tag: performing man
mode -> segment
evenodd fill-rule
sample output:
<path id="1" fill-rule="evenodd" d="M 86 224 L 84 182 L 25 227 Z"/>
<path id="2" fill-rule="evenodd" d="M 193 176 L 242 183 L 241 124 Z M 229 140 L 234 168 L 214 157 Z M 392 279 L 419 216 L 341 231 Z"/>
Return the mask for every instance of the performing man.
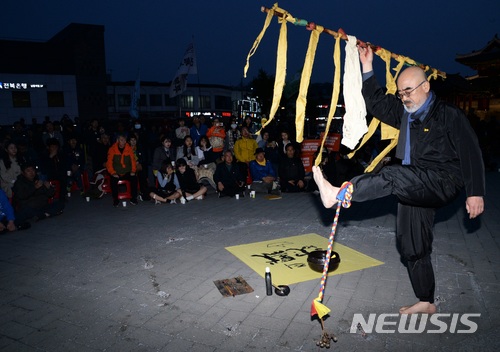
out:
<path id="1" fill-rule="evenodd" d="M 373 72 L 373 50 L 368 46 L 358 46 L 363 75 L 363 86 L 362 90 L 368 111 L 383 122 L 400 130 L 396 153 L 396 157 L 402 160 L 402 165 L 385 166 L 378 174 L 369 173 L 354 177 L 351 181 L 353 188 L 352 201 L 360 202 L 395 195 L 398 200 L 397 233 L 401 254 L 406 262 L 410 278 L 415 294 L 419 301 L 413 305 L 403 307 L 398 311 L 402 314 L 427 313 L 432 314 L 437 311 L 434 302 L 435 280 L 430 255 L 432 251 L 433 229 L 435 210 L 452 202 L 465 187 L 466 195 L 466 209 L 471 219 L 476 218 L 484 211 L 485 178 L 483 161 L 477 138 L 464 113 L 456 107 L 439 100 L 431 90 L 424 71 L 416 66 L 409 67 L 400 74 L 397 81 L 398 90 L 396 95 L 388 94 L 379 86 Z M 313 167 L 314 178 L 319 188 L 322 201 L 325 207 L 329 208 L 337 204 L 337 196 L 339 188 L 332 186 L 323 176 L 318 166 Z"/>

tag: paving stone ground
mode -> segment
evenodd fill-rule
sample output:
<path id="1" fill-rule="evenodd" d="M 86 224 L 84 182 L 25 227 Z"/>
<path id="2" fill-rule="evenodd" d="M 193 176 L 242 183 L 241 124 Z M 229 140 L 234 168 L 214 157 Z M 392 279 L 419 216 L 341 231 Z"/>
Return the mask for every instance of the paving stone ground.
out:
<path id="1" fill-rule="evenodd" d="M 264 279 L 223 248 L 230 246 L 314 232 L 328 238 L 334 213 L 321 207 L 318 196 L 311 194 L 285 194 L 281 200 L 270 201 L 258 195 L 256 199 L 219 199 L 212 193 L 204 200 L 185 204 L 157 206 L 144 202 L 135 207 L 113 208 L 110 196 L 88 203 L 75 195 L 70 199 L 62 216 L 36 223 L 27 231 L 0 236 L 0 350 L 9 351 L 319 351 L 315 343 L 321 335 L 321 324 L 310 317 L 311 302 L 318 295 L 319 282 L 314 280 L 291 285 L 291 293 L 288 297 L 266 296 Z M 382 266 L 328 278 L 324 302 L 332 311 L 325 323 L 325 328 L 339 336 L 331 351 L 500 351 L 500 313 L 500 172 L 488 172 L 487 179 L 486 211 L 477 221 L 466 220 L 464 197 L 438 212 L 435 227 L 434 261 L 437 283 L 436 293 L 441 325 L 427 323 L 421 333 L 371 331 L 365 335 L 350 332 L 355 314 L 362 314 L 365 320 L 372 314 L 395 314 L 400 306 L 416 302 L 404 265 L 400 261 L 395 240 L 396 201 L 390 198 L 364 203 L 353 203 L 352 207 L 341 211 L 336 241 L 384 262 Z M 253 293 L 227 298 L 220 294 L 212 281 L 242 275 L 254 289 Z M 399 317 L 388 316 L 383 330 L 398 329 Z M 475 333 L 457 332 L 477 325 Z M 481 314 L 467 320 L 461 313 Z M 455 331 L 451 321 L 458 318 Z M 430 333 L 441 328 L 443 333 Z"/>

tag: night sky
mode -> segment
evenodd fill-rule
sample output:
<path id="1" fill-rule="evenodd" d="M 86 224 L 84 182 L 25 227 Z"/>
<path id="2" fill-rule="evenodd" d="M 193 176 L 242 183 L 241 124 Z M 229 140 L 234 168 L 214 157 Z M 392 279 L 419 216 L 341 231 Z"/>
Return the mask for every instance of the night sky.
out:
<path id="1" fill-rule="evenodd" d="M 257 52 L 252 58 L 247 78 L 242 80 L 246 56 L 265 20 L 265 14 L 260 11 L 261 6 L 272 7 L 274 2 L 247 0 L 219 0 L 215 1 L 187 0 L 178 1 L 168 0 L 88 0 L 84 1 L 36 0 L 17 1 L 7 0 L 0 5 L 0 39 L 46 41 L 71 22 L 105 25 L 106 66 L 115 81 L 135 80 L 139 68 L 142 81 L 167 82 L 171 80 L 188 44 L 194 40 L 198 64 L 198 75 L 189 77 L 187 82 L 232 85 L 246 84 L 257 75 L 259 68 L 274 76 L 279 23 L 274 18 Z M 417 1 L 379 1 L 289 0 L 279 2 L 279 6 L 297 17 L 319 24 L 336 31 L 342 27 L 346 33 L 449 73 L 459 73 L 465 76 L 475 74 L 471 70 L 455 61 L 455 56 L 483 48 L 500 30 L 500 0 Z M 310 33 L 303 28 L 288 24 L 288 80 L 302 67 Z M 331 82 L 333 78 L 332 54 L 334 38 L 323 33 L 320 38 L 311 82 Z M 378 58 L 378 66 L 382 67 L 382 61 Z"/>

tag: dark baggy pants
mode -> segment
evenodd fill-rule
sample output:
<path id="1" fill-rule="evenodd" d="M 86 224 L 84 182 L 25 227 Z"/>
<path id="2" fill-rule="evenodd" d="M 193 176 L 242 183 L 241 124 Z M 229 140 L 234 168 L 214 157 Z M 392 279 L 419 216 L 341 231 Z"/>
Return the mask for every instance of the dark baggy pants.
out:
<path id="1" fill-rule="evenodd" d="M 352 200 L 358 202 L 376 199 L 391 195 L 395 195 L 399 199 L 397 221 L 397 229 L 396 233 L 401 255 L 407 263 L 409 275 L 415 294 L 419 300 L 434 303 L 435 279 L 430 256 L 432 249 L 435 209 L 443 206 L 449 203 L 457 197 L 464 184 L 455 178 L 447 172 L 430 170 L 409 166 L 386 166 L 377 174 L 363 174 L 352 179 L 354 190 Z"/>

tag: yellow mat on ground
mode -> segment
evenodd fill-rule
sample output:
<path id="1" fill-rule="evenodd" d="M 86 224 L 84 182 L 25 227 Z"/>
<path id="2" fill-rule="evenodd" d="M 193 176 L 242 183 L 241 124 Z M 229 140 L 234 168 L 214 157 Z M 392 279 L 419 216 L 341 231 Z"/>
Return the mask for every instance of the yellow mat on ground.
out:
<path id="1" fill-rule="evenodd" d="M 309 253 L 315 250 L 326 250 L 328 245 L 328 239 L 317 234 L 306 234 L 266 241 L 228 247 L 225 248 L 264 278 L 266 267 L 270 267 L 274 285 L 286 285 L 321 278 L 322 274 L 311 269 L 307 262 L 307 257 Z M 384 264 L 384 263 L 338 243 L 334 242 L 333 250 L 339 254 L 341 261 L 339 266 L 336 270 L 329 273 L 329 276 L 342 274 L 372 267 Z"/>

